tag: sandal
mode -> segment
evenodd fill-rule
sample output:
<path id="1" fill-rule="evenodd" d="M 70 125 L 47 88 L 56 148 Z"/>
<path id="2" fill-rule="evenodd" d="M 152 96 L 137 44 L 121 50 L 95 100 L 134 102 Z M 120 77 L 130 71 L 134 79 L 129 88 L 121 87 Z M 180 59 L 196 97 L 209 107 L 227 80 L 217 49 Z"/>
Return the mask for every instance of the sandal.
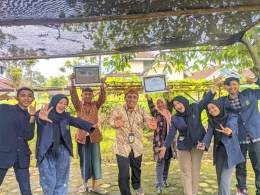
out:
<path id="1" fill-rule="evenodd" d="M 91 188 L 90 187 L 89 192 L 93 192 L 99 194 L 106 194 L 107 192 L 104 188 L 100 188 L 96 190 L 94 190 Z"/>
<path id="2" fill-rule="evenodd" d="M 79 188 L 78 192 L 81 193 L 83 193 L 87 191 L 88 189 L 88 185 L 82 184 Z"/>

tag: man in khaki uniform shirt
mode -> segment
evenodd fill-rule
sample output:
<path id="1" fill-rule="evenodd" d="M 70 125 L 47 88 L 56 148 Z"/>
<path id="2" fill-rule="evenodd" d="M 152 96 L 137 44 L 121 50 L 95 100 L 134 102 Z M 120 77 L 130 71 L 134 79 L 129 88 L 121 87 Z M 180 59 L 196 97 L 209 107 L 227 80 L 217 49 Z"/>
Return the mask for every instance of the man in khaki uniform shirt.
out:
<path id="1" fill-rule="evenodd" d="M 138 195 L 144 195 L 143 191 L 140 184 L 141 171 L 141 167 L 143 148 L 142 138 L 143 136 L 143 129 L 146 125 L 149 129 L 154 130 L 157 128 L 157 122 L 155 118 L 151 118 L 145 109 L 137 105 L 138 99 L 138 91 L 134 89 L 128 89 L 125 93 L 125 100 L 126 104 L 118 107 L 112 112 L 109 122 L 112 127 L 116 129 L 116 138 L 112 148 L 112 151 L 116 154 L 118 166 L 119 171 L 118 180 L 120 191 L 122 195 L 131 195 L 130 189 L 129 178 L 130 178 L 129 171 L 129 165 L 131 168 L 131 174 L 132 186 Z"/>

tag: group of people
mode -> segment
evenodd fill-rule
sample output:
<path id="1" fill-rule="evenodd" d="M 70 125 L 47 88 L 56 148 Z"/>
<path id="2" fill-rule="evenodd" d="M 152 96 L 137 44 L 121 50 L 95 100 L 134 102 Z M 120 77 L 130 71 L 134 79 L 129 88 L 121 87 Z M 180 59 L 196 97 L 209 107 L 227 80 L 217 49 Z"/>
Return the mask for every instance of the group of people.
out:
<path id="1" fill-rule="evenodd" d="M 70 156 L 72 156 L 72 143 L 70 131 L 70 126 L 73 126 L 82 129 L 87 132 L 91 133 L 100 126 L 105 119 L 104 115 L 101 116 L 98 122 L 94 124 L 79 117 L 77 118 L 72 117 L 68 112 L 65 112 L 69 102 L 68 98 L 64 95 L 60 94 L 54 95 L 49 104 L 44 106 L 36 112 L 36 102 L 33 107 L 31 104 L 34 100 L 34 92 L 30 88 L 24 87 L 18 89 L 16 98 L 19 103 L 15 105 L 1 104 L 0 107 L 0 135 L 0 185 L 1 185 L 8 169 L 13 166 L 20 189 L 21 195 L 31 195 L 29 168 L 31 151 L 30 150 L 27 141 L 33 139 L 34 135 L 35 120 L 37 125 L 36 157 L 40 178 L 40 184 L 44 194 L 63 195 L 67 194 L 70 165 Z"/>
<path id="2" fill-rule="evenodd" d="M 171 124 L 170 129 L 160 149 L 160 159 L 164 158 L 167 152 L 167 148 L 170 148 L 177 131 L 179 132 L 177 140 L 177 152 L 180 172 L 185 195 L 195 195 L 198 193 L 200 173 L 201 159 L 204 151 L 208 150 L 213 136 L 214 136 L 213 151 L 213 164 L 216 165 L 216 171 L 218 186 L 218 195 L 230 195 L 230 188 L 232 177 L 232 172 L 236 167 L 237 191 L 236 195 L 248 195 L 249 193 L 246 184 L 247 171 L 246 167 L 247 151 L 251 161 L 253 169 L 255 173 L 255 179 L 256 195 L 260 195 L 260 116 L 258 108 L 258 101 L 260 98 L 260 90 L 247 89 L 241 92 L 239 90 L 239 79 L 235 77 L 230 77 L 224 80 L 224 88 L 228 91 L 228 96 L 224 96 L 214 101 L 215 91 L 222 78 L 221 74 L 214 82 L 215 84 L 199 103 L 189 104 L 188 100 L 180 95 L 172 99 L 173 106 L 176 112 L 171 118 Z M 208 116 L 208 127 L 206 132 L 202 125 L 200 116 L 203 109 L 206 109 Z M 260 85 L 260 79 L 256 77 L 254 78 L 247 78 L 248 82 Z M 158 186 L 158 193 L 161 191 Z"/>
<path id="3" fill-rule="evenodd" d="M 223 77 L 221 75 L 214 80 L 214 85 L 199 103 L 190 103 L 185 97 L 177 96 L 172 99 L 168 89 L 167 98 L 167 103 L 162 96 L 153 101 L 149 95 L 145 95 L 150 110 L 150 114 L 142 107 L 138 105 L 139 94 L 137 89 L 130 88 L 125 91 L 125 104 L 113 110 L 109 119 L 109 123 L 116 131 L 116 136 L 112 149 L 116 156 L 118 167 L 118 183 L 121 195 L 131 195 L 130 182 L 137 195 L 145 195 L 144 191 L 141 186 L 141 169 L 142 155 L 144 150 L 142 141 L 143 131 L 145 126 L 154 132 L 153 141 L 153 150 L 156 163 L 156 189 L 158 194 L 163 194 L 163 187 L 169 187 L 168 177 L 171 158 L 178 158 L 183 187 L 185 195 L 194 195 L 198 193 L 199 189 L 200 169 L 203 152 L 208 150 L 211 142 L 211 138 L 214 137 L 213 148 L 213 161 L 216 166 L 216 171 L 219 195 L 229 195 L 233 169 L 236 167 L 237 195 L 249 195 L 246 185 L 247 170 L 245 165 L 248 151 L 255 175 L 256 195 L 260 195 L 260 117 L 258 109 L 258 101 L 260 97 L 260 90 L 247 89 L 241 92 L 239 90 L 239 79 L 232 77 L 225 79 L 224 86 L 229 95 L 213 100 Z M 49 104 L 44 106 L 36 112 L 36 105 L 30 105 L 34 100 L 34 94 L 31 89 L 24 87 L 17 90 L 17 105 L 0 104 L 0 186 L 8 169 L 13 166 L 22 195 L 31 195 L 29 171 L 30 158 L 31 152 L 27 142 L 34 137 L 34 125 L 36 120 L 37 128 L 36 156 L 40 177 L 40 184 L 44 194 L 52 195 L 66 195 L 68 191 L 68 183 L 70 164 L 70 156 L 72 156 L 72 140 L 70 132 L 70 125 L 78 128 L 75 138 L 79 154 L 81 175 L 83 183 L 79 188 L 79 192 L 91 191 L 100 194 L 107 194 L 106 190 L 100 187 L 98 181 L 102 178 L 100 144 L 102 137 L 100 126 L 105 119 L 103 113 L 98 119 L 98 111 L 107 98 L 104 86 L 105 81 L 101 78 L 101 85 L 98 99 L 95 102 L 92 88 L 84 88 L 79 99 L 76 88 L 73 84 L 74 74 L 71 74 L 71 100 L 77 112 L 77 118 L 72 117 L 66 110 L 69 100 L 66 96 L 59 94 L 53 96 Z M 206 131 L 201 121 L 201 113 L 205 108 L 208 114 L 208 127 Z M 260 85 L 260 80 L 256 78 L 248 78 L 249 82 Z M 172 115 L 172 109 L 176 109 L 176 114 Z M 92 186 L 87 185 L 92 178 Z M 0 96 L 0 100 L 7 97 Z M 177 131 L 179 135 L 175 139 Z"/>

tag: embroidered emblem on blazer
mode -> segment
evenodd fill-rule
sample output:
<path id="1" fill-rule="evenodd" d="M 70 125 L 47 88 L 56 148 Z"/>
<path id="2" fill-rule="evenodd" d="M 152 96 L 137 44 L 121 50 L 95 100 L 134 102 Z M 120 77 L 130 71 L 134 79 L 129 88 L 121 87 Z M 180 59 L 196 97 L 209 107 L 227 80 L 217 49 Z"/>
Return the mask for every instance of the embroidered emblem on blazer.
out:
<path id="1" fill-rule="evenodd" d="M 66 130 L 70 130 L 70 126 L 68 125 L 66 125 Z"/>
<path id="2" fill-rule="evenodd" d="M 251 104 L 250 103 L 249 100 L 246 100 L 245 103 L 247 105 Z"/>
<path id="3" fill-rule="evenodd" d="M 179 136 L 179 140 L 182 141 L 186 138 L 183 136 Z"/>

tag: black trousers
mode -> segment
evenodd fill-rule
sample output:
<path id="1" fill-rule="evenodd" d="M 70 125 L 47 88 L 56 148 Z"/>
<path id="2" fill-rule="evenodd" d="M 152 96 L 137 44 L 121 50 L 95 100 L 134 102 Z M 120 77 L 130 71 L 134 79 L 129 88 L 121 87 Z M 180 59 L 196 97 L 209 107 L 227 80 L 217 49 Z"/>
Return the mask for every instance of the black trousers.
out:
<path id="1" fill-rule="evenodd" d="M 255 173 L 255 181 L 256 191 L 256 195 L 260 195 L 260 141 L 259 141 L 255 143 L 251 142 L 250 144 L 240 144 L 241 151 L 245 159 L 246 159 L 247 153 L 248 152 L 250 160 L 251 160 L 252 166 Z M 247 189 L 246 186 L 246 181 L 247 173 L 246 162 L 248 161 L 246 161 L 236 165 L 236 178 L 238 183 L 236 186 L 241 189 Z"/>
<path id="2" fill-rule="evenodd" d="M 141 178 L 141 169 L 142 155 L 135 158 L 134 159 L 134 154 L 132 150 L 127 158 L 119 155 L 116 155 L 117 159 L 118 167 L 119 170 L 118 179 L 119 188 L 122 195 L 131 195 L 130 189 L 129 178 L 130 180 L 129 167 L 131 167 L 131 180 L 133 189 L 136 190 L 140 188 Z"/>
<path id="3" fill-rule="evenodd" d="M 32 195 L 30 185 L 30 179 L 29 168 L 20 168 L 19 162 L 18 159 L 17 160 L 13 166 L 16 178 L 16 179 L 18 182 L 21 194 L 24 195 Z M 1 185 L 8 169 L 2 168 L 0 168 L 0 185 Z"/>

